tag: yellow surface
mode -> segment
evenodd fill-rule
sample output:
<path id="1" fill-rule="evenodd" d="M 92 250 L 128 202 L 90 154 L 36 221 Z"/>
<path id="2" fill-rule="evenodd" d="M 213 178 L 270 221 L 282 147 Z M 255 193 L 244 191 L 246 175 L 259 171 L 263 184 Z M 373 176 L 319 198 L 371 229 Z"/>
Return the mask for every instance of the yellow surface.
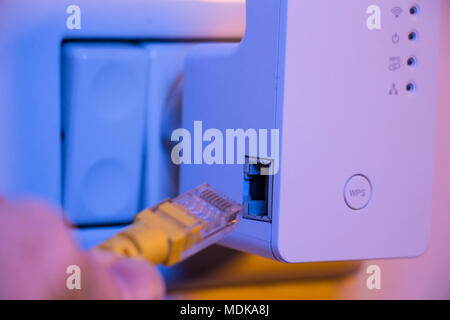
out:
<path id="1" fill-rule="evenodd" d="M 353 262 L 316 263 L 298 264 L 286 264 L 253 255 L 241 253 L 217 246 L 203 252 L 179 266 L 184 276 L 168 282 L 169 298 L 180 299 L 276 299 L 337 299 L 342 297 L 342 290 L 343 284 L 348 283 L 359 269 L 361 262 Z"/>
<path id="2" fill-rule="evenodd" d="M 172 293 L 171 298 L 176 299 L 223 300 L 241 299 L 272 300 L 297 300 L 316 299 L 325 300 L 338 299 L 340 296 L 340 285 L 343 280 L 320 280 L 318 281 L 293 281 L 289 283 L 283 282 L 277 282 L 270 284 L 265 284 L 241 286 L 236 286 L 190 290 Z"/>

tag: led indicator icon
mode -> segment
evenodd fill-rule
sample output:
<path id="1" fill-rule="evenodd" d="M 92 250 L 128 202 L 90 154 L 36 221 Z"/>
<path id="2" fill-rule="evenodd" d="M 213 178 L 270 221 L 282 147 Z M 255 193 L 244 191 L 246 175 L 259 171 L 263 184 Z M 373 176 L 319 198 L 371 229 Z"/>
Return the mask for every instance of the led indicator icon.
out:
<path id="1" fill-rule="evenodd" d="M 397 33 L 395 33 L 392 37 L 392 43 L 395 44 L 399 44 L 400 40 L 401 39 L 399 34 Z"/>
<path id="2" fill-rule="evenodd" d="M 401 68 L 401 58 L 399 57 L 390 57 L 389 60 L 389 65 L 388 67 L 389 71 L 395 72 Z"/>
<path id="3" fill-rule="evenodd" d="M 389 91 L 389 95 L 398 95 L 398 91 L 397 87 L 395 83 L 393 83 Z"/>
<path id="4" fill-rule="evenodd" d="M 391 11 L 395 18 L 399 18 L 402 13 L 403 13 L 403 9 L 401 7 L 395 6 L 397 7 L 393 7 Z"/>

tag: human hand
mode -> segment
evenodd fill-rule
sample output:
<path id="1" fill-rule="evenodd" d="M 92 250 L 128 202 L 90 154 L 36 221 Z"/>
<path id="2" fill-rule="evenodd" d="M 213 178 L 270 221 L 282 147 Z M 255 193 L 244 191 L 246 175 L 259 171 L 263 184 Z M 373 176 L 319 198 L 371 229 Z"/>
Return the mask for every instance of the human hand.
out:
<path id="1" fill-rule="evenodd" d="M 164 284 L 160 275 L 155 267 L 144 261 L 133 259 L 125 259 L 106 252 L 98 251 L 85 252 L 79 249 L 72 238 L 68 228 L 64 223 L 61 214 L 55 209 L 38 201 L 10 202 L 0 199 L 0 299 L 162 299 L 164 294 Z M 80 269 L 81 289 L 67 289 L 66 280 L 71 275 L 66 273 L 67 267 L 76 264 Z"/>

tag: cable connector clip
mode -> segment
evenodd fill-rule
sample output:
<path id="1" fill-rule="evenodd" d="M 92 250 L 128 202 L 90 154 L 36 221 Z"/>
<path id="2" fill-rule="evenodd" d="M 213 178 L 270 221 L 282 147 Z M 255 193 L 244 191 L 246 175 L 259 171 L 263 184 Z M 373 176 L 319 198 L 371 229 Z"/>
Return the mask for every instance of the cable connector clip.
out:
<path id="1" fill-rule="evenodd" d="M 133 224 L 122 232 L 99 245 L 98 249 L 110 251 L 126 257 L 141 257 L 155 264 L 173 265 L 182 261 L 207 247 L 221 240 L 236 229 L 237 225 L 240 220 L 243 206 L 225 196 L 207 184 L 205 184 L 171 200 L 165 200 L 157 205 L 143 211 L 137 215 Z"/>

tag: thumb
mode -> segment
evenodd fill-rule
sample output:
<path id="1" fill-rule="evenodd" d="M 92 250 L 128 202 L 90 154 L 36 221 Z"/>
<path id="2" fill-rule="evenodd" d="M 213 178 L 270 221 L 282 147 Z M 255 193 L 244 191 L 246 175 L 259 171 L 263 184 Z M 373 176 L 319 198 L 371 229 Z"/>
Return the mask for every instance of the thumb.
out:
<path id="1" fill-rule="evenodd" d="M 164 298 L 165 286 L 161 276 L 156 267 L 143 260 L 133 259 L 121 259 L 111 265 L 111 273 L 117 282 L 123 299 L 133 299 L 137 300 L 160 299 Z"/>
<path id="2" fill-rule="evenodd" d="M 157 268 L 144 260 L 136 259 L 126 259 L 110 253 L 99 250 L 94 250 L 88 253 L 91 262 L 96 270 L 93 277 L 89 277 L 90 287 L 96 287 L 91 292 L 91 299 L 102 299 L 104 298 L 113 299 L 144 300 L 161 299 L 164 297 L 165 287 L 163 280 Z"/>

